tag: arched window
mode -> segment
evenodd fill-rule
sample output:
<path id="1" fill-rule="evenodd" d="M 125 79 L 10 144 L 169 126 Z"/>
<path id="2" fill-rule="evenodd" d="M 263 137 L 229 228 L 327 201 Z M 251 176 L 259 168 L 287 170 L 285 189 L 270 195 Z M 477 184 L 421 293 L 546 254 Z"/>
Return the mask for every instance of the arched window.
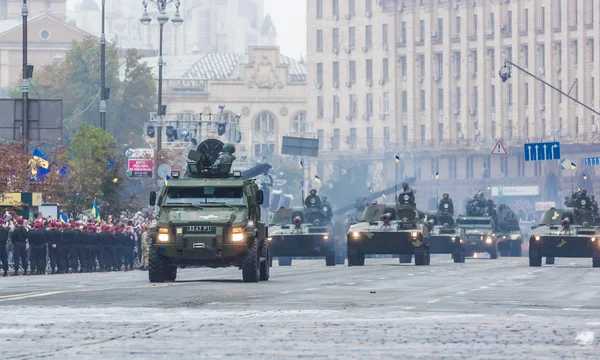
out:
<path id="1" fill-rule="evenodd" d="M 291 127 L 291 132 L 294 133 L 302 133 L 306 132 L 307 128 L 306 116 L 306 112 L 300 112 L 296 114 L 292 120 Z"/>
<path id="2" fill-rule="evenodd" d="M 267 132 L 270 131 L 274 131 L 275 127 L 275 119 L 271 113 L 267 112 L 261 112 L 256 118 L 254 124 L 254 130 Z"/>

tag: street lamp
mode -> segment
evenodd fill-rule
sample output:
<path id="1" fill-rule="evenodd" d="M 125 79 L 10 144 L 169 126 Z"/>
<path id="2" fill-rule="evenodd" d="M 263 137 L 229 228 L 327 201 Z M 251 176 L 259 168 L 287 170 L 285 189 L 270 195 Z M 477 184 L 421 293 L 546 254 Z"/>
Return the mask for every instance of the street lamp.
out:
<path id="1" fill-rule="evenodd" d="M 160 119 L 157 125 L 157 153 L 161 150 L 162 144 L 162 115 L 166 115 L 163 113 L 162 100 L 162 69 L 164 64 L 162 56 L 163 34 L 163 25 L 169 21 L 169 17 L 166 13 L 166 9 L 169 4 L 174 3 L 176 10 L 174 17 L 171 20 L 174 26 L 179 26 L 184 22 L 179 13 L 180 1 L 178 0 L 148 0 L 155 5 L 159 13 L 156 19 L 159 23 L 160 27 L 159 36 L 159 57 L 158 62 L 159 68 L 158 91 L 158 99 L 157 114 Z M 142 2 L 145 11 L 139 21 L 144 25 L 149 25 L 152 20 L 147 11 L 148 2 L 144 0 Z"/>

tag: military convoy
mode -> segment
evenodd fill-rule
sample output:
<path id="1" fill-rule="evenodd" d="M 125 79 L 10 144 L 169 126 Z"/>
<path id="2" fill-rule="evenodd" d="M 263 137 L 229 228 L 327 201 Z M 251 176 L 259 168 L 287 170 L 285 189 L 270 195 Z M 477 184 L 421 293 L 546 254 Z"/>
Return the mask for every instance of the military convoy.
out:
<path id="1" fill-rule="evenodd" d="M 598 227 L 598 209 L 593 198 L 587 197 L 584 189 L 565 200 L 565 208 L 552 208 L 545 212 L 539 224 L 532 227 L 529 243 L 529 265 L 535 267 L 542 266 L 542 258 L 546 257 L 546 264 L 554 264 L 556 257 L 577 258 L 592 258 L 592 267 L 600 267 L 600 231 Z"/>
<path id="2" fill-rule="evenodd" d="M 260 221 L 263 193 L 258 187 L 254 180 L 245 179 L 239 171 L 230 172 L 234 159 L 235 146 L 213 139 L 209 139 L 202 142 L 197 149 L 190 151 L 186 174 L 183 178 L 179 172 L 172 172 L 168 186 L 164 186 L 158 194 L 153 191 L 150 195 L 150 205 L 158 205 L 159 209 L 157 220 L 151 225 L 150 236 L 152 245 L 149 260 L 149 282 L 175 281 L 177 274 L 177 267 L 193 265 L 215 268 L 233 266 L 241 268 L 244 282 L 269 281 L 270 271 L 269 264 L 268 227 Z"/>
<path id="3" fill-rule="evenodd" d="M 323 200 L 317 195 L 317 191 L 313 189 L 305 200 L 303 207 L 280 208 L 274 212 L 269 225 L 270 230 L 269 241 L 272 258 L 277 257 L 280 266 L 288 266 L 292 264 L 292 257 L 325 257 L 326 266 L 334 266 L 338 264 L 344 264 L 345 258 L 343 248 L 345 244 L 340 236 L 336 233 L 332 216 L 332 209 L 324 196 Z"/>

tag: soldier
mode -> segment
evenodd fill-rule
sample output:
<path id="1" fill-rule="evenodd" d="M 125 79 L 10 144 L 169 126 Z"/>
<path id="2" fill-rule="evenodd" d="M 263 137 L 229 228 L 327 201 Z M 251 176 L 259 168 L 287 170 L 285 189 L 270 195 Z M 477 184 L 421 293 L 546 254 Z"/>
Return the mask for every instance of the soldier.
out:
<path id="1" fill-rule="evenodd" d="M 226 143 L 228 144 L 223 145 L 222 152 L 212 166 L 212 171 L 217 173 L 219 169 L 219 165 L 224 166 L 228 165 L 230 167 L 236 158 L 233 154 L 236 150 L 234 145 L 230 143 Z"/>
<path id="2" fill-rule="evenodd" d="M 112 265 L 113 255 L 111 250 L 112 246 L 112 243 L 110 231 L 110 226 L 104 224 L 101 228 L 102 231 L 100 237 L 99 251 L 102 261 L 100 265 L 103 271 L 111 271 Z"/>
<path id="3" fill-rule="evenodd" d="M 121 241 L 121 229 L 120 225 L 116 225 L 113 229 L 112 236 L 114 256 L 113 266 L 116 271 L 120 271 L 123 263 L 123 245 Z"/>
<path id="4" fill-rule="evenodd" d="M 97 231 L 97 227 L 93 225 L 88 227 L 89 233 L 89 251 L 90 271 L 95 272 L 96 270 L 97 260 L 100 260 L 98 256 L 99 235 Z"/>
<path id="5" fill-rule="evenodd" d="M 149 233 L 149 229 L 147 224 L 144 224 L 142 228 L 141 243 L 142 258 L 141 261 L 141 270 L 148 270 L 148 265 L 149 253 L 152 245 L 151 244 Z"/>
<path id="6" fill-rule="evenodd" d="M 4 219 L 0 218 L 0 261 L 2 264 L 3 275 L 5 278 L 8 274 L 8 264 L 7 247 L 9 232 L 9 228 L 4 223 Z"/>
<path id="7" fill-rule="evenodd" d="M 327 196 L 322 196 L 321 199 L 322 208 L 326 209 L 325 213 L 325 217 L 329 219 L 331 218 L 332 214 L 332 207 L 328 200 Z"/>
<path id="8" fill-rule="evenodd" d="M 73 222 L 69 224 L 69 240 L 70 242 L 68 247 L 70 264 L 72 272 L 77 272 L 79 268 L 80 258 L 79 253 L 80 255 L 80 249 L 81 245 L 80 241 L 80 237 L 77 223 Z"/>
<path id="9" fill-rule="evenodd" d="M 477 202 L 477 206 L 480 208 L 484 208 L 486 205 L 486 200 L 484 195 L 482 191 L 480 190 L 475 196 L 473 200 Z"/>
<path id="10" fill-rule="evenodd" d="M 586 189 L 582 188 L 579 193 L 580 194 L 576 197 L 575 206 L 576 208 L 581 209 L 591 209 L 591 202 L 587 195 L 587 193 Z"/>
<path id="11" fill-rule="evenodd" d="M 69 269 L 75 269 L 72 271 L 76 271 L 77 264 L 73 265 L 75 259 L 71 259 L 71 249 L 73 245 L 73 241 L 72 234 L 69 224 L 65 223 L 59 223 L 62 233 L 62 240 L 63 245 L 60 250 L 64 271 L 65 273 L 69 273 Z"/>
<path id="12" fill-rule="evenodd" d="M 407 182 L 403 182 L 402 185 L 403 190 L 399 195 L 397 201 L 399 202 L 406 203 L 410 203 L 414 204 L 415 202 L 414 192 Z"/>
<path id="13" fill-rule="evenodd" d="M 124 248 L 125 254 L 124 258 L 125 262 L 125 270 L 129 270 L 133 270 L 134 260 L 135 237 L 134 236 L 132 227 L 128 227 L 123 237 L 124 241 Z"/>
<path id="14" fill-rule="evenodd" d="M 46 266 L 46 259 L 44 250 L 45 244 L 46 246 L 44 233 L 42 229 L 43 223 L 37 220 L 34 225 L 34 229 L 29 231 L 28 236 L 30 248 L 31 275 L 40 275 L 45 274 Z"/>
<path id="15" fill-rule="evenodd" d="M 447 213 L 453 215 L 454 213 L 453 202 L 448 193 L 444 193 L 443 196 L 442 200 L 440 200 L 439 209 L 438 207 L 439 212 L 443 213 Z"/>
<path id="16" fill-rule="evenodd" d="M 14 230 L 12 236 L 12 240 L 14 247 L 13 264 L 14 262 L 14 272 L 13 276 L 18 275 L 19 263 L 21 262 L 23 266 L 23 275 L 26 275 L 28 266 L 26 245 L 28 232 L 23 224 L 24 222 L 22 218 L 17 218 L 17 226 Z"/>
<path id="17" fill-rule="evenodd" d="M 51 229 L 47 233 L 47 238 L 49 253 L 51 270 L 51 274 L 55 274 L 59 272 L 60 269 L 62 269 L 62 265 L 60 265 L 60 255 L 59 248 L 61 239 L 61 234 L 57 228 L 57 224 L 54 220 L 50 224 Z"/>
<path id="18" fill-rule="evenodd" d="M 593 213 L 597 215 L 599 210 L 598 203 L 595 199 L 595 197 L 594 195 L 590 195 L 589 198 L 591 205 Z"/>

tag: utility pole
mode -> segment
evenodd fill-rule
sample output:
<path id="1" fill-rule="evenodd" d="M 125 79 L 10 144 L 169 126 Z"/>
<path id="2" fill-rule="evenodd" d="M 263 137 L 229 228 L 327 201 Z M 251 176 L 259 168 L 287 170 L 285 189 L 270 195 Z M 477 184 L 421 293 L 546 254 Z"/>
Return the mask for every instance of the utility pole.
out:
<path id="1" fill-rule="evenodd" d="M 23 0 L 22 14 L 23 22 L 23 30 L 22 41 L 23 53 L 22 58 L 23 58 L 22 81 L 22 138 L 26 144 L 24 145 L 26 152 L 28 149 L 28 144 L 27 146 L 28 136 L 28 130 L 29 126 L 28 121 L 28 93 L 29 89 L 28 82 L 28 72 L 27 47 L 28 43 L 27 36 L 27 23 L 28 13 L 27 0 Z"/>
<path id="2" fill-rule="evenodd" d="M 105 66 L 106 68 L 105 59 L 105 50 L 106 46 L 105 29 L 105 0 L 102 0 L 102 10 L 101 8 L 102 17 L 100 45 L 101 49 L 101 91 L 100 112 L 100 123 L 102 130 L 106 130 L 106 100 L 105 77 Z"/>

